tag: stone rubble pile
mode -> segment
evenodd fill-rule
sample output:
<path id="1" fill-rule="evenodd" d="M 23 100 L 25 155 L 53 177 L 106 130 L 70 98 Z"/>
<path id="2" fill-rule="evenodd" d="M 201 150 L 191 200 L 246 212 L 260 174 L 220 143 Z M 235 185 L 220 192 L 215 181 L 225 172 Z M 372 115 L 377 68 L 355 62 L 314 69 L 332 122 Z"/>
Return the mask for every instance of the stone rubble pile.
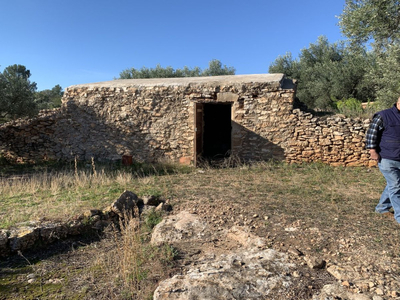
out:
<path id="1" fill-rule="evenodd" d="M 103 210 L 92 209 L 85 212 L 81 215 L 73 218 L 65 222 L 52 222 L 44 220 L 26 222 L 21 224 L 17 224 L 14 228 L 0 230 L 0 257 L 8 256 L 15 253 L 42 247 L 55 242 L 69 237 L 102 230 L 112 224 L 118 225 L 120 220 L 128 216 L 134 216 L 136 210 L 140 213 L 146 210 L 151 206 L 159 210 L 170 210 L 170 205 L 157 197 L 145 197 L 141 199 L 135 194 L 129 191 L 125 191 L 121 196 L 108 207 Z M 152 202 L 147 200 L 151 198 Z"/>

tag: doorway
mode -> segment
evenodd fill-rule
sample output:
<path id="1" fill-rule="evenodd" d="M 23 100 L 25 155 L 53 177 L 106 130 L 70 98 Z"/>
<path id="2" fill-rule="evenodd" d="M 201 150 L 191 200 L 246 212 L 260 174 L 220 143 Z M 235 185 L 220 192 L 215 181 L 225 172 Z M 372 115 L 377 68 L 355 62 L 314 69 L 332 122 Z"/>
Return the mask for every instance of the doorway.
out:
<path id="1" fill-rule="evenodd" d="M 230 156 L 231 150 L 231 133 L 232 129 L 231 120 L 231 111 L 232 103 L 196 103 L 195 105 L 196 115 L 195 113 L 196 118 L 195 122 L 196 126 L 196 139 L 195 152 L 196 163 L 198 159 L 204 159 L 210 161 L 220 160 Z"/>

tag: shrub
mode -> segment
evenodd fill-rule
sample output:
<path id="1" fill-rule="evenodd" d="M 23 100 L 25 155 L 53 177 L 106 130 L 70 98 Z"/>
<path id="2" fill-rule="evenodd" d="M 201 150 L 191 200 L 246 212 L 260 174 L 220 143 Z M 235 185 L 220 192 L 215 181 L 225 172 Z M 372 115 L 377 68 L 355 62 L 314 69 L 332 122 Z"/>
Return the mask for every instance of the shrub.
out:
<path id="1" fill-rule="evenodd" d="M 348 117 L 359 117 L 368 118 L 379 109 L 378 104 L 375 102 L 371 102 L 363 103 L 359 100 L 354 98 L 350 98 L 346 99 L 338 100 L 335 102 L 338 112 L 347 116 Z"/>

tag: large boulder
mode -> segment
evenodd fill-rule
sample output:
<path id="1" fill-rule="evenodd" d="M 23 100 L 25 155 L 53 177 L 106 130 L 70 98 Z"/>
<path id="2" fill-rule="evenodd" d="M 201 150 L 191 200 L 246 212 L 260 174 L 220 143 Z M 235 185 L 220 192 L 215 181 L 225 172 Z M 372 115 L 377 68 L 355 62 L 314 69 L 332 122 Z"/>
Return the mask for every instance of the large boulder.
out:
<path id="1" fill-rule="evenodd" d="M 200 218 L 197 214 L 193 214 L 183 211 L 178 214 L 168 217 L 164 219 L 158 224 L 155 227 L 152 234 L 151 243 L 156 245 L 164 243 L 173 243 L 181 241 L 196 240 L 203 239 L 211 235 L 210 229 L 208 228 L 207 223 Z"/>

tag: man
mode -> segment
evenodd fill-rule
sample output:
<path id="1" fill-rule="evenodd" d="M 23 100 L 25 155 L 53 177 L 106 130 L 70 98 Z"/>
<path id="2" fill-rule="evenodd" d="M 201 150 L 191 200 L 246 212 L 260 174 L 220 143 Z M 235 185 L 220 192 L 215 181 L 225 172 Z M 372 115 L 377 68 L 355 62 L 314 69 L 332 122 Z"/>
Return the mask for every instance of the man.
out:
<path id="1" fill-rule="evenodd" d="M 375 209 L 376 212 L 390 216 L 394 215 L 389 211 L 393 207 L 395 220 L 400 224 L 400 97 L 393 107 L 379 112 L 375 114 L 366 135 L 366 148 L 369 149 L 371 159 L 377 161 L 380 170 L 386 180 L 387 184 L 382 194 L 379 202 Z"/>

